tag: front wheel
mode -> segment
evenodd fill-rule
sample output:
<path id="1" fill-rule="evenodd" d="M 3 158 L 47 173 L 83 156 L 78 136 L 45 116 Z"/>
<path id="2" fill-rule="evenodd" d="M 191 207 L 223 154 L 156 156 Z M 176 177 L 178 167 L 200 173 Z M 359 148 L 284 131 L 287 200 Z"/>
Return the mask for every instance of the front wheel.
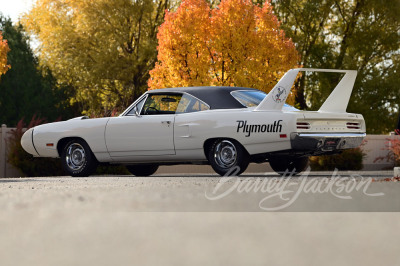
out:
<path id="1" fill-rule="evenodd" d="M 224 139 L 220 139 L 215 141 L 209 150 L 208 159 L 211 165 L 215 172 L 222 176 L 229 174 L 229 175 L 233 174 L 238 175 L 244 172 L 247 168 L 249 164 L 249 157 L 247 151 L 237 142 L 233 140 Z"/>
<path id="2" fill-rule="evenodd" d="M 288 157 L 276 157 L 269 159 L 269 161 L 270 165 L 273 170 L 281 175 L 285 174 L 286 173 L 296 175 L 303 171 L 307 168 L 309 162 L 309 158 L 307 157 L 292 157 L 286 156 Z"/>
<path id="3" fill-rule="evenodd" d="M 158 170 L 159 166 L 160 165 L 128 165 L 126 167 L 130 173 L 136 176 L 148 176 L 152 175 Z"/>
<path id="4" fill-rule="evenodd" d="M 61 158 L 63 167 L 65 172 L 69 175 L 76 177 L 86 177 L 93 173 L 97 166 L 97 161 L 86 142 L 80 139 L 75 139 L 67 143 L 62 151 Z"/>

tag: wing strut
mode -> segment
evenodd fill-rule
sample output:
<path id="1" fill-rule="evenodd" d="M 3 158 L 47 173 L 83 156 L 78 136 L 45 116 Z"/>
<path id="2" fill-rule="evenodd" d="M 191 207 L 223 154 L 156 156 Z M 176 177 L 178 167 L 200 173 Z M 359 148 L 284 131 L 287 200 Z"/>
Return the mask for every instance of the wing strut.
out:
<path id="1" fill-rule="evenodd" d="M 290 91 L 299 72 L 299 71 L 322 72 L 327 72 L 346 73 L 324 103 L 319 110 L 319 112 L 336 112 L 345 113 L 347 108 L 348 104 L 354 85 L 357 74 L 357 70 L 347 70 L 325 69 L 299 68 L 296 69 L 292 69 L 285 73 L 285 74 L 263 100 L 253 111 L 272 111 L 281 110 L 285 103 Z"/>

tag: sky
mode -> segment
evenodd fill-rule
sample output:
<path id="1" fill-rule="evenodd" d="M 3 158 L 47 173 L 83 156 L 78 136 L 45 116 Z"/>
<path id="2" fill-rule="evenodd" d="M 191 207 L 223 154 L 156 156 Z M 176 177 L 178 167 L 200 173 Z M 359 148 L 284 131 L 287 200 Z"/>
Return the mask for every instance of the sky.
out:
<path id="1" fill-rule="evenodd" d="M 13 22 L 17 22 L 22 14 L 23 13 L 28 11 L 32 7 L 32 3 L 36 0 L 0 0 L 0 11 L 3 15 L 11 17 L 11 18 Z"/>

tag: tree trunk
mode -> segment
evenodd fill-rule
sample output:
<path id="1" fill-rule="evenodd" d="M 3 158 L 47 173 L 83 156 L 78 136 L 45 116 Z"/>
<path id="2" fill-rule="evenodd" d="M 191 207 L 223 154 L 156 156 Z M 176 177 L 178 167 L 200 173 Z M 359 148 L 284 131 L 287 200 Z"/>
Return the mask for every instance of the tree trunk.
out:
<path id="1" fill-rule="evenodd" d="M 364 0 L 359 0 L 361 1 L 357 1 L 357 2 L 352 13 L 352 16 L 350 17 L 350 21 L 347 23 L 345 28 L 343 38 L 340 47 L 340 51 L 336 61 L 335 67 L 334 68 L 339 70 L 342 66 L 343 62 L 348 46 L 349 46 L 348 39 L 351 38 L 354 32 L 358 18 L 361 13 L 364 4 Z M 345 20 L 344 16 L 342 20 Z"/>
<path id="2" fill-rule="evenodd" d="M 304 90 L 305 84 L 305 75 L 302 75 L 301 77 L 295 86 L 295 102 L 296 102 L 298 106 L 297 107 L 301 109 L 299 110 L 306 110 L 307 108 L 307 107 Z"/>

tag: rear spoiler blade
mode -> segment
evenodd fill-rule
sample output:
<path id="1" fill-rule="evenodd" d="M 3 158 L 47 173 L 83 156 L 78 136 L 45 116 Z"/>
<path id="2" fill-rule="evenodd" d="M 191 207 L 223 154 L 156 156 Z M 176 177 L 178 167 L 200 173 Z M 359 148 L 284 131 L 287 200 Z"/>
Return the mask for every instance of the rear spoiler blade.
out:
<path id="1" fill-rule="evenodd" d="M 320 69 L 304 68 L 299 68 L 295 69 L 292 69 L 285 73 L 285 74 L 268 94 L 254 110 L 255 111 L 273 111 L 282 110 L 282 108 L 285 103 L 290 91 L 299 72 L 299 71 L 322 72 L 328 72 L 345 73 L 344 77 L 341 80 L 323 104 L 319 110 L 319 112 L 338 112 L 345 113 L 347 108 L 348 104 L 354 85 L 357 74 L 357 70 Z"/>

